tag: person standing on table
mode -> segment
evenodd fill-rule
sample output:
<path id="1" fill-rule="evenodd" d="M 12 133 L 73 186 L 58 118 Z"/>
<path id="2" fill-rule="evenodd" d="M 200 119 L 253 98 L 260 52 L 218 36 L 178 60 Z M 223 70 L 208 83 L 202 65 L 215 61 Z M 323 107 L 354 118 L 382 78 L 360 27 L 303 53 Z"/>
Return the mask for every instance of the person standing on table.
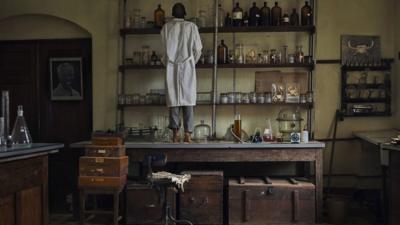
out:
<path id="1" fill-rule="evenodd" d="M 161 31 L 162 43 L 162 48 L 164 52 L 163 62 L 166 67 L 166 83 L 167 95 L 166 102 L 169 109 L 169 128 L 173 130 L 173 142 L 180 142 L 179 134 L 180 124 L 180 113 L 182 110 L 183 116 L 183 122 L 185 134 L 184 142 L 191 142 L 191 136 L 194 126 L 194 118 L 193 108 L 196 104 L 196 73 L 195 66 L 201 56 L 202 44 L 197 26 L 193 23 L 184 20 L 186 13 L 184 5 L 180 3 L 176 3 L 172 9 L 172 15 L 174 19 L 164 25 Z"/>

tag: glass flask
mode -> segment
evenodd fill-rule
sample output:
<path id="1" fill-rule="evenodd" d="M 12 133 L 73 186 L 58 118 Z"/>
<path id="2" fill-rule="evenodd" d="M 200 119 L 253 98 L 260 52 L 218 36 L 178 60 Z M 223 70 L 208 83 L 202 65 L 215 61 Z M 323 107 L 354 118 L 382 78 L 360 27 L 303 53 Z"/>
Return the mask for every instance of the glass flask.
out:
<path id="1" fill-rule="evenodd" d="M 224 27 L 225 19 L 225 12 L 220 3 L 218 6 L 218 26 L 220 27 Z"/>
<path id="2" fill-rule="evenodd" d="M 304 6 L 301 9 L 301 25 L 304 26 L 311 26 L 313 23 L 312 14 L 312 10 L 309 4 L 308 5 L 308 1 L 306 1 Z"/>
<path id="3" fill-rule="evenodd" d="M 281 25 L 282 14 L 282 10 L 281 7 L 278 6 L 278 2 L 275 2 L 275 6 L 273 8 L 272 6 L 271 13 L 271 25 L 273 26 L 277 26 Z"/>
<path id="4" fill-rule="evenodd" d="M 165 20 L 165 13 L 163 9 L 161 8 L 161 4 L 159 4 L 157 9 L 154 12 L 154 19 L 155 27 L 161 28 L 164 24 Z"/>
<path id="5" fill-rule="evenodd" d="M 30 133 L 23 115 L 23 109 L 22 105 L 19 105 L 18 107 L 17 114 L 17 118 L 16 118 L 12 132 L 12 143 L 20 145 L 18 144 L 28 145 L 32 143 L 32 139 L 30 135 Z"/>
<path id="6" fill-rule="evenodd" d="M 295 8 L 294 8 L 291 15 L 290 16 L 290 25 L 293 26 L 299 26 L 299 14 L 297 13 Z"/>
<path id="7" fill-rule="evenodd" d="M 259 24 L 259 20 L 260 16 L 259 12 L 260 12 L 259 8 L 256 6 L 256 2 L 253 2 L 253 6 L 250 8 L 249 13 L 250 14 L 249 17 L 249 26 L 258 26 Z"/>
<path id="8" fill-rule="evenodd" d="M 210 132 L 211 129 L 210 126 L 204 123 L 204 120 L 201 120 L 201 123 L 195 126 L 193 136 L 194 141 L 199 142 L 207 142 L 207 141 L 209 138 L 211 133 Z"/>
<path id="9" fill-rule="evenodd" d="M 270 17 L 271 11 L 269 7 L 267 6 L 267 2 L 264 2 L 264 6 L 260 9 L 260 18 L 259 25 L 262 26 L 269 26 L 270 24 Z"/>
<path id="10" fill-rule="evenodd" d="M 266 126 L 263 133 L 263 141 L 266 142 L 270 142 L 274 141 L 273 134 L 272 130 L 271 121 L 272 120 L 268 119 L 266 121 Z"/>

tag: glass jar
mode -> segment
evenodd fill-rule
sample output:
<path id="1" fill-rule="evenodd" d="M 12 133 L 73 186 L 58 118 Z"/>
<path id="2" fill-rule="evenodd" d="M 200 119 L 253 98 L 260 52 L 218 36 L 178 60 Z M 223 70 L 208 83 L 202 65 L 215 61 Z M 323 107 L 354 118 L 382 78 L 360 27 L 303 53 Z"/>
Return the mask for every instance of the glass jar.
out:
<path id="1" fill-rule="evenodd" d="M 285 65 L 288 61 L 288 57 L 287 50 L 288 46 L 286 45 L 284 45 L 282 49 L 281 63 L 285 63 Z"/>
<path id="2" fill-rule="evenodd" d="M 141 12 L 140 9 L 134 9 L 133 12 L 133 27 L 136 28 L 140 28 L 141 20 L 141 15 L 140 17 Z"/>
<path id="3" fill-rule="evenodd" d="M 279 132 L 283 134 L 282 135 L 283 141 L 290 141 L 290 134 L 294 132 L 298 132 L 298 134 L 301 130 L 301 121 L 303 120 L 299 111 L 291 108 L 286 108 L 288 109 L 283 109 L 279 112 L 277 120 L 279 124 Z"/>
<path id="4" fill-rule="evenodd" d="M 149 105 L 152 104 L 153 104 L 152 99 L 152 94 L 149 93 L 145 95 L 145 104 Z"/>
<path id="5" fill-rule="evenodd" d="M 229 92 L 228 95 L 228 103 L 232 104 L 235 103 L 235 93 L 233 92 Z"/>
<path id="6" fill-rule="evenodd" d="M 210 137 L 211 134 L 211 130 L 210 126 L 204 123 L 204 120 L 201 120 L 201 123 L 197 125 L 194 127 L 193 138 L 195 142 L 207 142 L 207 141 Z"/>
<path id="7" fill-rule="evenodd" d="M 306 93 L 307 97 L 307 103 L 313 103 L 313 92 L 311 91 L 309 91 Z"/>
<path id="8" fill-rule="evenodd" d="M 239 103 L 238 104 L 242 103 L 242 93 L 240 92 L 236 92 L 235 95 L 235 103 Z"/>
<path id="9" fill-rule="evenodd" d="M 255 92 L 250 92 L 249 95 L 250 103 L 254 104 L 257 103 L 257 97 Z"/>
<path id="10" fill-rule="evenodd" d="M 207 64 L 214 64 L 214 51 L 210 49 L 210 50 L 207 51 Z"/>
<path id="11" fill-rule="evenodd" d="M 263 53 L 263 62 L 264 64 L 268 64 L 270 62 L 269 51 L 268 50 L 264 50 Z"/>
<path id="12" fill-rule="evenodd" d="M 265 103 L 272 103 L 272 96 L 271 92 L 265 92 Z"/>
<path id="13" fill-rule="evenodd" d="M 257 93 L 257 103 L 260 104 L 264 104 L 265 102 L 265 97 L 264 93 Z"/>
<path id="14" fill-rule="evenodd" d="M 304 54 L 302 50 L 302 46 L 300 45 L 298 46 L 296 46 L 295 58 L 295 62 L 298 63 L 304 63 Z"/>
<path id="15" fill-rule="evenodd" d="M 118 96 L 118 104 L 120 105 L 124 105 L 125 103 L 125 95 L 122 94 Z"/>
<path id="16" fill-rule="evenodd" d="M 295 55 L 293 54 L 289 54 L 288 57 L 288 63 L 291 64 L 295 63 Z"/>
<path id="17" fill-rule="evenodd" d="M 152 104 L 156 104 L 159 105 L 160 103 L 160 95 L 157 93 L 153 93 L 151 94 L 152 100 Z"/>
<path id="18" fill-rule="evenodd" d="M 247 93 L 243 93 L 242 96 L 242 103 L 245 104 L 249 104 L 250 102 L 249 94 Z"/>
<path id="19" fill-rule="evenodd" d="M 132 104 L 132 95 L 124 95 L 125 99 L 125 104 L 128 104 L 126 105 Z"/>
<path id="20" fill-rule="evenodd" d="M 147 24 L 146 19 L 146 17 L 141 17 L 140 22 L 140 28 L 143 28 L 141 29 L 146 28 L 146 22 Z"/>
<path id="21" fill-rule="evenodd" d="M 227 104 L 228 102 L 228 97 L 226 93 L 221 93 L 220 96 L 220 103 L 223 104 Z"/>
<path id="22" fill-rule="evenodd" d="M 146 45 L 144 46 L 142 46 L 142 65 L 149 65 L 151 60 L 151 54 L 150 47 Z"/>
<path id="23" fill-rule="evenodd" d="M 146 103 L 146 95 L 140 95 L 139 98 L 139 104 L 141 105 L 145 105 Z"/>
<path id="24" fill-rule="evenodd" d="M 141 52 L 137 51 L 135 51 L 133 52 L 132 63 L 134 65 L 140 65 L 142 60 L 141 57 Z"/>
<path id="25" fill-rule="evenodd" d="M 262 53 L 258 53 L 257 62 L 259 64 L 263 64 L 264 63 L 263 60 L 263 54 Z"/>
<path id="26" fill-rule="evenodd" d="M 300 94 L 300 103 L 307 103 L 307 98 L 306 94 L 302 93 L 304 94 Z"/>
<path id="27" fill-rule="evenodd" d="M 140 104 L 140 95 L 138 94 L 133 94 L 132 97 L 132 104 L 135 104 L 136 105 Z"/>

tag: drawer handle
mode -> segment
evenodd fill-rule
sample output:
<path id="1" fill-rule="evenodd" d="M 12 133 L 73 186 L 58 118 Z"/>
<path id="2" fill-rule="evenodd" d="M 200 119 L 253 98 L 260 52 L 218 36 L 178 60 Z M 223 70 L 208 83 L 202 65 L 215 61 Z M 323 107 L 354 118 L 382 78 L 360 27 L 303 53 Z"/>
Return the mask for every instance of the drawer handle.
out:
<path id="1" fill-rule="evenodd" d="M 189 201 L 190 201 L 191 204 L 196 206 L 197 207 L 202 207 L 208 204 L 209 200 L 208 201 L 208 197 L 201 198 L 198 200 L 194 197 L 190 197 Z"/>

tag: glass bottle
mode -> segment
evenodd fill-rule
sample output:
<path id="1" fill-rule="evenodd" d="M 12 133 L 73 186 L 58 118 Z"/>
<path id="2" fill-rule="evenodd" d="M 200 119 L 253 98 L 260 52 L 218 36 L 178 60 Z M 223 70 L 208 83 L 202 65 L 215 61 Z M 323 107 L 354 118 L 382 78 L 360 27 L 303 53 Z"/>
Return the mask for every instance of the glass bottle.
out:
<path id="1" fill-rule="evenodd" d="M 313 24 L 312 13 L 312 9 L 308 3 L 308 1 L 305 1 L 305 5 L 301 8 L 301 25 L 304 26 L 311 26 Z"/>
<path id="2" fill-rule="evenodd" d="M 267 6 L 267 2 L 264 2 L 264 6 L 260 9 L 260 20 L 259 25 L 262 26 L 269 26 L 270 24 L 270 17 L 271 11 L 269 7 Z"/>
<path id="3" fill-rule="evenodd" d="M 243 16 L 243 12 L 242 8 L 240 8 L 239 4 L 237 1 L 236 6 L 233 10 L 232 17 L 232 22 L 233 26 L 238 27 L 242 25 Z"/>
<path id="4" fill-rule="evenodd" d="M 232 26 L 232 19 L 229 13 L 227 13 L 224 21 L 225 27 L 229 27 Z"/>
<path id="5" fill-rule="evenodd" d="M 288 57 L 287 50 L 288 46 L 286 45 L 284 45 L 282 49 L 282 54 L 281 63 L 287 63 L 288 61 Z"/>
<path id="6" fill-rule="evenodd" d="M 15 144 L 21 144 L 28 145 L 32 143 L 32 139 L 30 135 L 30 133 L 23 115 L 23 109 L 22 105 L 19 105 L 18 108 L 17 112 L 17 116 L 12 132 L 12 143 Z"/>
<path id="7" fill-rule="evenodd" d="M 222 7 L 220 3 L 218 6 L 218 25 L 219 27 L 223 27 L 225 22 L 224 19 L 225 21 L 224 15 L 225 17 L 225 12 Z"/>
<path id="8" fill-rule="evenodd" d="M 282 18 L 282 22 L 281 25 L 285 26 L 289 26 L 290 24 L 290 19 L 288 14 L 286 13 L 285 13 Z"/>
<path id="9" fill-rule="evenodd" d="M 270 58 L 269 62 L 272 64 L 276 64 L 277 63 L 276 56 L 276 49 L 271 49 L 270 52 Z"/>
<path id="10" fill-rule="evenodd" d="M 237 44 L 235 47 L 235 62 L 238 64 L 242 64 L 246 63 L 244 61 L 244 51 L 243 44 Z"/>
<path id="11" fill-rule="evenodd" d="M 246 27 L 249 26 L 249 17 L 247 12 L 244 12 L 243 21 L 242 25 Z"/>
<path id="12" fill-rule="evenodd" d="M 141 13 L 140 9 L 134 9 L 133 12 L 133 27 L 136 28 L 140 28 L 141 22 L 141 17 L 140 13 Z"/>
<path id="13" fill-rule="evenodd" d="M 202 10 L 199 10 L 198 26 L 201 27 L 206 27 L 206 11 Z"/>
<path id="14" fill-rule="evenodd" d="M 227 63 L 228 57 L 228 47 L 224 44 L 224 40 L 221 40 L 221 44 L 218 47 L 218 53 L 217 58 L 218 56 L 218 62 L 219 64 L 223 64 Z"/>
<path id="15" fill-rule="evenodd" d="M 271 25 L 274 26 L 279 26 L 281 22 L 282 16 L 282 11 L 281 7 L 278 6 L 278 2 L 275 2 L 275 6 L 273 8 L 272 6 L 271 13 Z"/>
<path id="16" fill-rule="evenodd" d="M 156 55 L 155 51 L 152 51 L 151 60 L 150 65 L 156 65 L 156 63 L 158 59 L 157 55 Z"/>
<path id="17" fill-rule="evenodd" d="M 293 26 L 299 26 L 299 14 L 297 13 L 295 8 L 294 8 L 291 15 L 290 16 L 290 25 Z"/>
<path id="18" fill-rule="evenodd" d="M 296 46 L 295 58 L 295 62 L 298 63 L 304 63 L 304 54 L 302 50 L 302 46 L 300 45 L 298 46 Z"/>
<path id="19" fill-rule="evenodd" d="M 253 6 L 250 8 L 249 13 L 249 26 L 258 26 L 259 24 L 260 13 L 260 9 L 256 6 L 256 2 L 253 2 Z"/>
<path id="20" fill-rule="evenodd" d="M 165 13 L 163 9 L 161 8 L 161 4 L 159 4 L 157 9 L 154 12 L 154 18 L 155 26 L 159 28 L 160 28 L 164 25 L 165 19 Z"/>
<path id="21" fill-rule="evenodd" d="M 4 117 L 4 128 L 3 139 L 6 140 L 7 140 L 8 136 L 9 136 L 10 124 L 9 104 L 9 91 L 5 90 L 3 90 L 2 93 L 1 103 L 2 111 L 2 117 Z"/>
<path id="22" fill-rule="evenodd" d="M 268 64 L 270 62 L 269 57 L 269 51 L 268 50 L 264 50 L 263 53 L 263 62 L 264 64 Z"/>

